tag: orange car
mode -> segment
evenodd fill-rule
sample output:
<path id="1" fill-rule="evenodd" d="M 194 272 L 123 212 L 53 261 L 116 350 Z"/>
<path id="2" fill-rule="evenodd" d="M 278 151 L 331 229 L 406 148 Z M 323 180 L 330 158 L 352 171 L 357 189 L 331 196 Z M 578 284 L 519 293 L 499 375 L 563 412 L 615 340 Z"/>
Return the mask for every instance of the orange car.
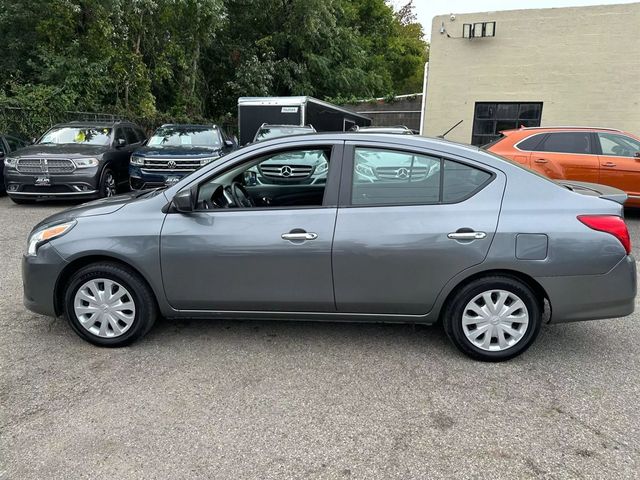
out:
<path id="1" fill-rule="evenodd" d="M 630 197 L 625 205 L 640 207 L 640 138 L 619 130 L 604 128 L 578 127 L 536 127 L 502 131 L 501 138 L 484 147 L 489 151 L 504 156 L 553 179 L 564 179 L 604 184 L 624 190 Z"/>

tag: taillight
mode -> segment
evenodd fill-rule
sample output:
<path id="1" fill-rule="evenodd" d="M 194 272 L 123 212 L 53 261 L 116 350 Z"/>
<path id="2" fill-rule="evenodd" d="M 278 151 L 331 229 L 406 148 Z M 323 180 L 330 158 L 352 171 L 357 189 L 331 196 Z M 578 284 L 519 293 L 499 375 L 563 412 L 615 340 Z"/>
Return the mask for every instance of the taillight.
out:
<path id="1" fill-rule="evenodd" d="M 608 215 L 581 215 L 576 218 L 590 228 L 599 231 L 611 234 L 619 240 L 625 249 L 627 254 L 631 254 L 631 241 L 627 226 L 622 218 L 618 216 Z"/>

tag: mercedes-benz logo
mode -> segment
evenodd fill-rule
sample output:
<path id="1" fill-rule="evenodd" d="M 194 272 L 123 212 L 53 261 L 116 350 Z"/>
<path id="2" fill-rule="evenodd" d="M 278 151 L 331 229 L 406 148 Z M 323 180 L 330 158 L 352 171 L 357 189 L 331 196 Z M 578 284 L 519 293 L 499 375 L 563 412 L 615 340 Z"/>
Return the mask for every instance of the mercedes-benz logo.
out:
<path id="1" fill-rule="evenodd" d="M 170 160 L 167 164 L 168 168 L 171 169 L 175 169 L 177 166 L 177 162 L 174 160 Z"/>
<path id="2" fill-rule="evenodd" d="M 409 174 L 409 170 L 406 168 L 403 167 L 396 170 L 396 177 L 401 179 L 405 179 L 408 178 Z"/>
<path id="3" fill-rule="evenodd" d="M 283 177 L 289 177 L 291 176 L 293 172 L 291 167 L 287 165 L 280 167 L 280 175 Z"/>

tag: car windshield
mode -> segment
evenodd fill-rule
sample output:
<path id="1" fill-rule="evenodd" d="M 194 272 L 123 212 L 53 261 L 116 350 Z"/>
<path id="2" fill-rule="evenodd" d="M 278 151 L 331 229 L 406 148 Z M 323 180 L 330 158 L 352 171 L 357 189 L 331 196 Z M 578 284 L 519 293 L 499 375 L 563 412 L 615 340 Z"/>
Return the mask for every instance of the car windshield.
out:
<path id="1" fill-rule="evenodd" d="M 264 126 L 266 127 L 261 127 L 256 136 L 256 141 L 258 141 L 280 137 L 284 136 L 306 134 L 313 133 L 313 129 L 309 127 L 287 126 Z"/>
<path id="2" fill-rule="evenodd" d="M 153 135 L 148 142 L 148 146 L 197 147 L 219 147 L 221 144 L 220 136 L 217 128 L 205 127 L 160 127 Z"/>
<path id="3" fill-rule="evenodd" d="M 43 136 L 39 143 L 68 144 L 101 145 L 110 145 L 112 128 L 102 127 L 58 127 L 50 130 Z"/>

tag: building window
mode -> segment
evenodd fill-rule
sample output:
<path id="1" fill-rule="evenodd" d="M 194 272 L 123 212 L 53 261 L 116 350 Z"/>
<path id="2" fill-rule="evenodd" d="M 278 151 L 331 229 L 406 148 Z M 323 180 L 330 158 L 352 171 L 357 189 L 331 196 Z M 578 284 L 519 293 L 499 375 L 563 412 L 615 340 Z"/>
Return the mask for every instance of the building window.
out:
<path id="1" fill-rule="evenodd" d="M 472 140 L 472 145 L 481 146 L 491 142 L 500 137 L 500 132 L 504 130 L 516 129 L 522 126 L 527 127 L 535 127 L 540 126 L 542 107 L 542 102 L 530 103 L 508 102 L 499 103 L 495 102 L 476 102 L 475 107 Z"/>

